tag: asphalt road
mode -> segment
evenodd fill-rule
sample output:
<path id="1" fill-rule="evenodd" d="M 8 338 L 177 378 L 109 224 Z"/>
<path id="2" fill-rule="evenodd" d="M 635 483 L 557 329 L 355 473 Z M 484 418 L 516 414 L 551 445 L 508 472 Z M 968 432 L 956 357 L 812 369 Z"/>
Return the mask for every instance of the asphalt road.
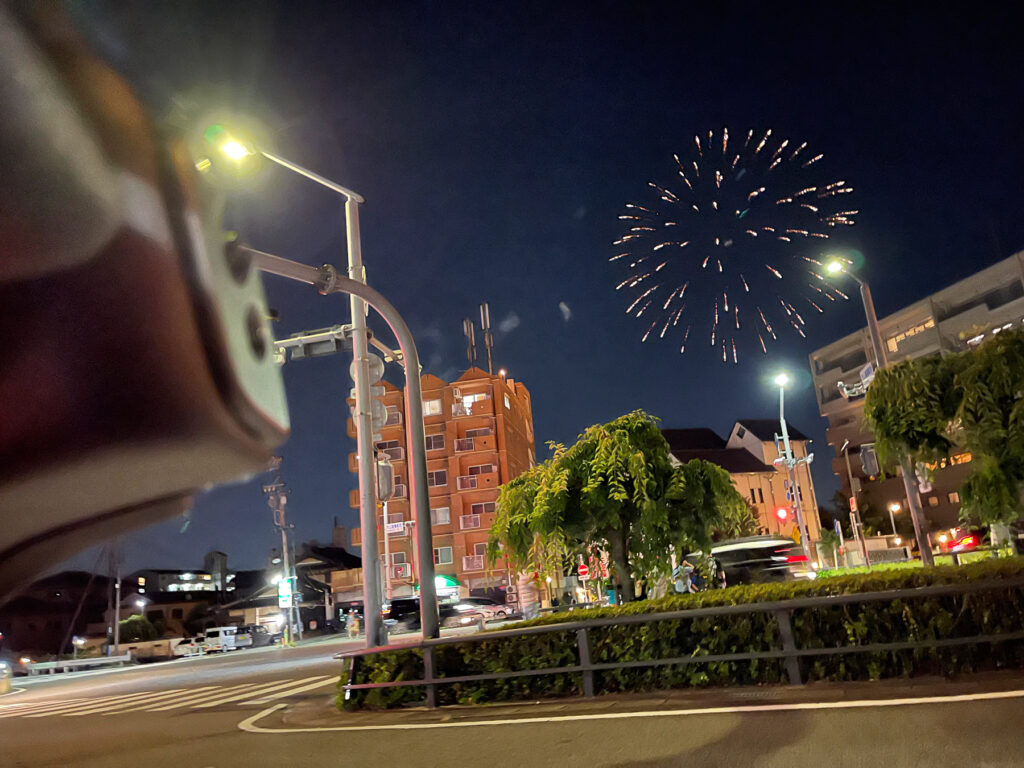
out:
<path id="1" fill-rule="evenodd" d="M 332 706 L 338 664 L 330 656 L 350 642 L 337 641 L 291 649 L 265 649 L 32 684 L 25 691 L 0 698 L 0 766 L 224 768 L 279 766 L 474 766 L 644 768 L 656 766 L 765 766 L 907 768 L 914 766 L 1014 767 L 1024 765 L 1024 676 L 1003 676 L 952 683 L 936 681 L 799 689 L 743 689 L 493 707 L 350 714 L 337 713 Z"/>

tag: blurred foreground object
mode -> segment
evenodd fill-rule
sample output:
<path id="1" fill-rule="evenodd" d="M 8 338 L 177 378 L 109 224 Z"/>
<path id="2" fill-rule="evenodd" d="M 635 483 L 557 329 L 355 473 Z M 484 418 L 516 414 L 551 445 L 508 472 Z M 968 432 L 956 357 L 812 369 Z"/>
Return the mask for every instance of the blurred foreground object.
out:
<path id="1" fill-rule="evenodd" d="M 197 489 L 259 472 L 288 433 L 288 414 L 259 277 L 255 270 L 232 270 L 224 256 L 225 237 L 220 227 L 221 200 L 202 188 L 183 145 L 156 137 L 147 115 L 121 78 L 90 54 L 53 4 L 28 5 L 34 10 L 21 19 L 0 2 L 0 292 L 0 531 L 0 601 L 41 571 L 99 540 L 184 512 Z"/>

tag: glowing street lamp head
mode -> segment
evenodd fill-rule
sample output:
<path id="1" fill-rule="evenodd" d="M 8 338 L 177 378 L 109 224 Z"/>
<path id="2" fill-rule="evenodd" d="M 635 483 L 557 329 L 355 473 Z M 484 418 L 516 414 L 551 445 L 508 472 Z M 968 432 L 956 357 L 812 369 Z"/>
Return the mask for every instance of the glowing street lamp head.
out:
<path id="1" fill-rule="evenodd" d="M 900 512 L 902 508 L 900 503 L 896 502 L 889 503 L 889 511 L 895 513 Z"/>
<path id="2" fill-rule="evenodd" d="M 826 264 L 826 271 L 832 275 L 838 275 L 844 271 L 844 265 L 839 259 L 833 259 Z"/>
<path id="3" fill-rule="evenodd" d="M 252 154 L 246 146 L 235 140 L 229 140 L 220 145 L 220 150 L 231 159 L 236 160 L 240 160 Z"/>
<path id="4" fill-rule="evenodd" d="M 782 387 L 786 387 L 790 382 L 790 377 L 786 372 L 781 372 L 774 377 L 774 382 L 777 386 Z"/>

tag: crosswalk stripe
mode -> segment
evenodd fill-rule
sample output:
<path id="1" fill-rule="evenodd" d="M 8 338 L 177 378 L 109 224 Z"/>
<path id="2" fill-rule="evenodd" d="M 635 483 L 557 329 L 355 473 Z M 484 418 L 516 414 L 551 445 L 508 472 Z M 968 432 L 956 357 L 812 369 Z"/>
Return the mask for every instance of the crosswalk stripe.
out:
<path id="1" fill-rule="evenodd" d="M 56 705 L 63 705 L 78 702 L 88 701 L 88 699 L 74 699 L 70 700 L 63 700 L 31 703 L 27 702 L 22 704 L 16 710 L 12 704 L 10 709 L 6 709 L 0 710 L 0 719 L 10 717 L 22 716 L 28 713 L 48 709 Z"/>
<path id="2" fill-rule="evenodd" d="M 104 714 L 111 713 L 131 707 L 137 707 L 145 703 L 150 703 L 188 692 L 197 692 L 202 689 L 191 688 L 193 689 L 177 689 L 150 691 L 123 697 L 117 701 L 101 703 L 94 706 L 86 706 L 77 711 L 64 713 L 63 717 L 75 717 L 93 714 Z M 211 688 L 207 685 L 206 689 Z"/>
<path id="3" fill-rule="evenodd" d="M 315 679 L 324 679 L 328 676 L 315 676 L 317 677 L 297 680 L 278 681 L 265 687 L 265 688 L 259 691 L 249 691 L 239 694 L 232 694 L 231 696 L 217 699 L 193 706 L 194 709 L 208 708 L 212 707 L 235 700 L 248 697 L 255 694 L 262 698 L 264 695 L 282 688 L 288 688 L 308 682 Z M 288 695 L 287 692 L 283 695 Z"/>
<path id="4" fill-rule="evenodd" d="M 296 688 L 287 690 L 268 696 L 264 696 L 241 703 L 244 705 L 257 704 L 261 704 L 319 688 L 329 684 L 334 684 L 335 675 L 324 676 L 319 682 L 312 683 Z"/>
<path id="5" fill-rule="evenodd" d="M 25 715 L 27 717 L 37 718 L 72 710 L 81 706 L 85 703 L 81 699 L 74 702 L 63 702 L 52 704 L 33 713 Z M 86 700 L 89 704 L 116 700 L 122 697 L 121 696 L 109 696 Z"/>
<path id="6" fill-rule="evenodd" d="M 171 704 L 155 707 L 142 707 L 141 710 L 156 712 L 172 710 L 192 705 L 225 694 L 230 691 L 248 691 L 252 689 L 261 687 L 264 684 L 256 683 L 251 683 L 226 688 L 216 692 L 209 692 L 195 696 L 188 696 L 173 702 Z"/>

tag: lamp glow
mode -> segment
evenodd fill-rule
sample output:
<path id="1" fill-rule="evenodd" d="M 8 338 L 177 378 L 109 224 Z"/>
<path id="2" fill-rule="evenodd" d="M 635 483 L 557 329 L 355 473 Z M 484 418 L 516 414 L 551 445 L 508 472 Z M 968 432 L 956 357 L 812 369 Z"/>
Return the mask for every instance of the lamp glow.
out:
<path id="1" fill-rule="evenodd" d="M 790 382 L 790 378 L 788 374 L 783 372 L 775 376 L 774 381 L 775 384 L 780 387 L 786 387 Z"/>
<path id="2" fill-rule="evenodd" d="M 230 158 L 234 160 L 240 160 L 250 155 L 249 149 L 239 142 L 234 140 L 228 140 L 220 146 L 221 151 Z"/>
<path id="3" fill-rule="evenodd" d="M 831 260 L 826 266 L 826 270 L 829 274 L 836 275 L 842 272 L 844 268 L 842 263 L 838 260 Z"/>

